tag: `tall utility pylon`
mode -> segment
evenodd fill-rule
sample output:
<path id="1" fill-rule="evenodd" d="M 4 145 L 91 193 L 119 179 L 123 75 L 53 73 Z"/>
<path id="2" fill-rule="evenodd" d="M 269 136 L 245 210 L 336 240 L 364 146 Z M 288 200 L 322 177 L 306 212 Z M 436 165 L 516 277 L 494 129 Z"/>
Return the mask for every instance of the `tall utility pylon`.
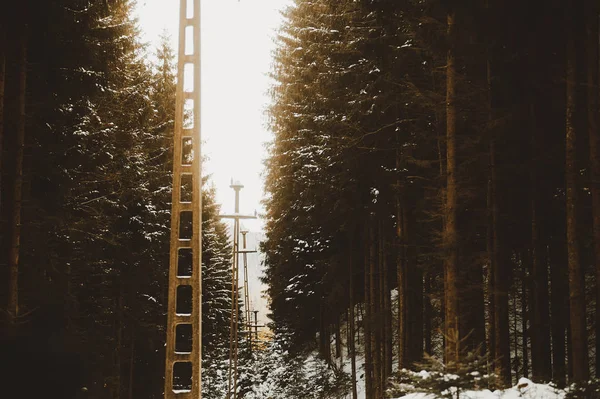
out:
<path id="1" fill-rule="evenodd" d="M 251 322 L 251 313 L 250 304 L 249 289 L 248 274 L 247 253 L 248 253 L 246 245 L 247 245 L 246 235 L 248 232 L 248 230 L 240 230 L 243 237 L 243 248 L 242 252 L 243 260 L 243 268 L 244 272 L 243 275 L 244 281 L 243 285 L 244 291 L 244 305 L 245 319 L 247 331 L 247 338 L 249 343 L 251 344 L 252 337 Z"/>
<path id="2" fill-rule="evenodd" d="M 232 181 L 230 186 L 235 192 L 235 209 L 234 214 L 223 214 L 219 217 L 233 219 L 234 223 L 233 228 L 233 248 L 232 271 L 231 296 L 230 342 L 229 353 L 228 382 L 228 389 L 226 399 L 237 399 L 238 365 L 238 323 L 239 319 L 238 314 L 239 292 L 239 254 L 243 253 L 245 257 L 247 253 L 256 251 L 245 250 L 240 250 L 239 240 L 240 228 L 240 219 L 256 219 L 256 215 L 241 215 L 239 209 L 239 196 L 240 190 L 244 187 L 241 183 Z M 244 235 L 244 248 L 245 246 L 245 233 Z M 246 320 L 247 324 L 250 321 Z"/>
<path id="3" fill-rule="evenodd" d="M 180 0 L 179 43 L 174 135 L 172 201 L 168 301 L 168 310 L 164 399 L 184 398 L 201 399 L 201 322 L 202 318 L 201 309 L 202 298 L 201 285 L 201 250 L 202 246 L 201 189 L 202 180 L 201 167 L 201 127 L 200 109 L 201 103 L 200 80 L 200 35 L 201 29 L 200 0 Z"/>

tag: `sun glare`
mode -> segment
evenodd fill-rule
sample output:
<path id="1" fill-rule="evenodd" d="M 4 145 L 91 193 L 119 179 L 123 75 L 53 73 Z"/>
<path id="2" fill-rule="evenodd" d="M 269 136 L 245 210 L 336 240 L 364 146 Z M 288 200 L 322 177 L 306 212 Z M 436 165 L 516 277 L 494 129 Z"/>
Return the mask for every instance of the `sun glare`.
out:
<path id="1" fill-rule="evenodd" d="M 202 56 L 202 74 L 201 81 L 203 154 L 206 158 L 204 174 L 210 174 L 217 191 L 217 201 L 221 203 L 224 211 L 233 209 L 233 193 L 229 186 L 231 178 L 241 181 L 245 186 L 241 193 L 241 211 L 246 213 L 261 212 L 261 201 L 263 194 L 261 173 L 265 156 L 264 144 L 270 140 L 270 134 L 265 125 L 265 110 L 270 100 L 268 95 L 269 81 L 267 75 L 270 70 L 273 41 L 277 28 L 281 23 L 281 12 L 291 1 L 285 0 L 238 1 L 234 0 L 203 0 L 201 8 L 202 28 L 201 36 Z M 156 46 L 162 33 L 170 34 L 173 49 L 177 52 L 179 1 L 145 0 L 138 3 L 138 17 L 144 40 L 150 44 L 151 48 Z M 251 230 L 262 230 L 261 221 L 248 221 L 244 224 Z M 186 69 L 185 88 L 189 89 L 193 83 L 193 77 L 189 80 L 190 71 Z"/>

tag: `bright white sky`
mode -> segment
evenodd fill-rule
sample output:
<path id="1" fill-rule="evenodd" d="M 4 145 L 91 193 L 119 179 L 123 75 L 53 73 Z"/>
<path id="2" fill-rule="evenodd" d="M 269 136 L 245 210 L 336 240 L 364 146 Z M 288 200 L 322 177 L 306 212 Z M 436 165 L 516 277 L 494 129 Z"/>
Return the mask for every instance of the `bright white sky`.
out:
<path id="1" fill-rule="evenodd" d="M 208 159 L 204 172 L 212 175 L 211 179 L 217 190 L 217 201 L 222 204 L 222 212 L 234 212 L 234 191 L 229 188 L 230 179 L 239 180 L 246 187 L 241 191 L 240 212 L 250 214 L 257 210 L 260 214 L 263 209 L 260 203 L 263 196 L 263 161 L 266 156 L 265 143 L 271 140 L 271 133 L 267 131 L 265 110 L 270 100 L 268 93 L 270 81 L 266 74 L 271 72 L 273 39 L 282 20 L 280 11 L 290 4 L 292 0 L 201 0 L 202 70 L 201 88 L 202 92 L 202 120 L 203 152 Z M 177 50 L 178 32 L 179 0 L 138 0 L 137 10 L 144 41 L 156 47 L 160 34 L 166 29 L 171 36 L 173 50 Z M 258 221 L 244 221 L 244 225 L 252 231 L 262 230 L 262 224 Z"/>

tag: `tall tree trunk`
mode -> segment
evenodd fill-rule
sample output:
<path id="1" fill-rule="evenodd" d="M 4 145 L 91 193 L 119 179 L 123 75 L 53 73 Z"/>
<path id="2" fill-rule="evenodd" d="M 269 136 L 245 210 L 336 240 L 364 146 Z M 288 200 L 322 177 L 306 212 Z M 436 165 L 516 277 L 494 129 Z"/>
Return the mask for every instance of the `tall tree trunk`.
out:
<path id="1" fill-rule="evenodd" d="M 383 357 L 382 364 L 383 375 L 382 379 L 383 387 L 387 386 L 387 380 L 392 371 L 392 322 L 391 303 L 389 281 L 389 269 L 388 258 L 386 254 L 386 249 L 387 239 L 382 221 L 380 221 L 380 243 L 379 258 L 381 275 L 380 276 L 380 284 L 382 301 L 381 301 L 383 321 L 382 336 L 382 344 L 383 348 L 382 353 Z"/>
<path id="2" fill-rule="evenodd" d="M 599 42 L 598 37 L 599 33 L 598 20 L 599 8 L 596 1 L 588 0 L 586 13 L 587 17 L 587 87 L 587 110 L 589 145 L 590 170 L 593 222 L 593 237 L 594 253 L 593 260 L 595 265 L 596 281 L 596 312 L 595 316 L 596 330 L 596 357 L 595 361 L 596 367 L 596 377 L 600 377 L 600 133 L 598 129 L 599 98 L 600 92 L 598 82 L 598 67 L 599 61 L 598 50 Z"/>
<path id="3" fill-rule="evenodd" d="M 435 108 L 436 139 L 439 168 L 439 176 L 440 182 L 443 182 L 445 178 L 445 164 L 444 159 L 445 147 L 444 145 L 446 133 L 444 130 L 446 127 L 442 122 L 445 110 L 441 106 Z M 438 326 L 437 331 L 441 332 L 441 341 L 442 348 L 446 348 L 445 310 L 446 296 L 445 289 L 439 297 L 440 303 L 440 323 Z M 445 212 L 442 212 L 440 220 L 440 231 L 445 232 Z M 445 190 L 439 190 L 439 199 L 440 203 L 445 204 Z M 446 285 L 445 274 L 445 264 L 443 260 L 440 263 L 443 275 L 443 284 Z M 436 80 L 435 75 L 432 74 L 433 87 L 436 88 Z M 441 349 L 444 351 L 442 355 L 445 359 L 445 349 Z"/>
<path id="4" fill-rule="evenodd" d="M 413 367 L 415 363 L 422 359 L 423 351 L 423 280 L 422 271 L 417 262 L 416 238 L 413 231 L 415 225 L 414 208 L 404 207 L 403 224 L 403 228 L 405 255 L 404 261 L 406 278 L 404 287 L 405 297 L 405 306 L 404 311 L 406 324 L 404 346 L 405 358 L 405 362 L 408 367 Z"/>
<path id="5" fill-rule="evenodd" d="M 492 180 L 491 184 L 492 208 L 492 237 L 493 245 L 492 253 L 493 257 L 494 303 L 494 339 L 495 347 L 494 352 L 496 373 L 504 385 L 511 385 L 510 354 L 509 307 L 508 299 L 510 261 L 502 244 L 500 238 L 501 234 L 499 225 L 500 217 L 498 184 L 496 158 L 495 137 L 490 140 L 490 164 Z"/>
<path id="6" fill-rule="evenodd" d="M 530 335 L 531 342 L 532 378 L 537 382 L 548 381 L 552 378 L 551 365 L 550 338 L 550 325 L 548 285 L 548 267 L 546 245 L 541 233 L 544 229 L 542 223 L 543 219 L 541 215 L 542 200 L 539 180 L 541 175 L 539 166 L 543 152 L 541 148 L 543 141 L 537 126 L 535 104 L 530 104 L 530 115 L 532 131 L 531 140 L 531 157 L 530 174 L 531 196 L 531 279 L 531 312 L 530 329 L 535 333 Z"/>
<path id="7" fill-rule="evenodd" d="M 327 352 L 329 355 L 329 363 L 330 365 L 334 363 L 333 357 L 334 355 L 331 345 L 331 338 L 334 332 L 331 330 L 337 326 L 328 322 L 326 326 L 326 335 L 327 339 L 326 343 L 327 347 Z"/>
<path id="8" fill-rule="evenodd" d="M 510 384 L 511 375 L 510 370 L 510 342 L 508 296 L 509 283 L 508 278 L 509 260 L 503 251 L 500 240 L 500 212 L 498 184 L 498 172 L 496 152 L 496 131 L 489 131 L 489 168 L 487 194 L 488 220 L 487 239 L 488 267 L 487 274 L 489 311 L 490 325 L 488 338 L 490 357 L 494 364 L 495 372 L 499 377 L 501 382 L 506 385 Z M 491 54 L 488 49 L 486 69 L 488 90 L 488 121 L 492 122 L 494 116 L 492 66 Z M 492 12 L 487 1 L 488 13 Z"/>
<path id="9" fill-rule="evenodd" d="M 121 398 L 122 382 L 123 381 L 122 374 L 122 367 L 124 354 L 123 345 L 124 315 L 124 284 L 121 279 L 115 283 L 118 284 L 118 293 L 116 307 L 116 334 L 115 357 L 114 363 L 115 371 L 114 370 L 115 381 L 114 398 L 117 399 Z"/>
<path id="10" fill-rule="evenodd" d="M 566 256 L 564 248 L 564 243 L 558 242 L 559 241 L 556 237 L 550 244 L 548 257 L 550 262 L 551 292 L 551 310 L 552 316 L 551 320 L 552 340 L 552 380 L 560 387 L 564 387 L 566 382 L 565 345 L 565 340 L 566 326 L 568 318 L 568 306 L 566 280 L 567 280 L 567 273 L 563 265 L 566 263 Z"/>
<path id="11" fill-rule="evenodd" d="M 6 6 L 1 6 L 0 11 L 5 14 L 0 17 L 0 188 L 1 186 L 2 159 L 4 135 L 4 113 L 5 85 L 6 63 L 6 54 L 7 50 L 6 37 L 6 16 L 5 12 Z M 1 209 L 1 202 L 0 207 Z"/>
<path id="12" fill-rule="evenodd" d="M 431 301 L 432 289 L 432 276 L 431 271 L 426 271 L 424 277 L 424 306 L 423 310 L 424 320 L 424 352 L 429 355 L 432 355 L 432 325 L 433 313 Z"/>
<path id="13" fill-rule="evenodd" d="M 2 225 L 1 220 L 4 213 L 4 204 L 2 201 L 2 195 L 3 185 L 2 176 L 3 170 L 2 166 L 4 161 L 3 151 L 4 135 L 4 113 L 6 69 L 7 45 L 6 36 L 7 26 L 7 5 L 5 4 L 0 5 L 0 226 Z M 7 298 L 7 319 L 0 317 L 0 324 L 11 321 L 9 316 L 11 312 L 9 303 L 10 299 Z M 0 251 L 2 254 L 2 261 L 4 256 L 4 245 L 0 242 Z M 2 276 L 10 277 L 9 275 L 2 272 Z M 0 291 L 1 292 L 8 287 L 3 287 Z M 0 306 L 4 306 L 3 302 Z"/>
<path id="14" fill-rule="evenodd" d="M 487 226 L 487 242 L 486 242 L 488 258 L 488 263 L 486 273 L 487 284 L 486 289 L 487 296 L 488 314 L 487 344 L 489 360 L 492 362 L 496 360 L 495 349 L 496 348 L 495 341 L 496 332 L 495 325 L 495 285 L 494 283 L 496 255 L 495 257 L 493 235 L 494 231 L 493 224 L 493 204 L 491 166 L 488 179 L 487 196 L 488 221 Z"/>
<path id="15" fill-rule="evenodd" d="M 330 326 L 328 314 L 325 303 L 321 301 L 320 310 L 320 327 L 319 334 L 320 352 L 322 357 L 326 362 L 329 366 L 332 362 L 331 354 L 330 337 Z"/>
<path id="16" fill-rule="evenodd" d="M 519 314 L 519 309 L 518 311 L 517 306 L 518 290 L 516 289 L 513 297 L 512 306 L 513 308 L 512 317 L 509 316 L 509 321 L 513 319 L 513 328 L 512 330 L 514 342 L 513 346 L 515 354 L 514 360 L 515 368 L 515 374 L 519 376 L 522 372 L 522 366 L 520 371 L 518 366 L 523 364 L 518 362 L 522 361 L 519 355 L 519 336 L 520 336 L 519 332 L 517 319 Z M 512 378 L 511 383 L 512 385 Z"/>
<path id="17" fill-rule="evenodd" d="M 567 331 L 566 335 L 567 343 L 566 347 L 567 353 L 567 376 L 569 383 L 574 382 L 573 377 L 573 359 L 572 336 L 572 332 L 571 325 L 569 322 L 567 325 Z M 567 308 L 568 320 L 570 320 L 570 308 Z"/>
<path id="18" fill-rule="evenodd" d="M 386 376 L 388 377 L 392 375 L 393 367 L 393 334 L 392 319 L 391 296 L 391 291 L 389 285 L 389 279 L 390 277 L 388 260 L 386 255 L 384 267 L 385 266 L 386 271 L 385 272 L 386 276 L 384 290 L 385 299 L 384 303 L 385 305 L 386 323 L 385 327 L 386 333 L 385 347 L 386 369 Z"/>
<path id="19" fill-rule="evenodd" d="M 406 292 L 405 288 L 406 276 L 405 253 L 404 232 L 404 214 L 401 200 L 398 194 L 396 202 L 396 209 L 397 215 L 396 219 L 397 265 L 397 280 L 398 302 L 398 340 L 397 344 L 398 358 L 398 371 L 407 366 L 406 365 L 405 341 L 406 337 Z"/>
<path id="20" fill-rule="evenodd" d="M 522 337 L 523 369 L 522 377 L 529 378 L 529 367 L 528 344 L 528 330 L 527 326 L 528 318 L 528 311 L 527 307 L 528 303 L 527 276 L 528 262 L 523 261 L 523 257 L 521 257 L 522 268 L 521 305 L 522 331 Z"/>
<path id="21" fill-rule="evenodd" d="M 128 399 L 133 399 L 134 374 L 135 358 L 135 332 L 133 327 L 130 338 L 131 343 L 130 352 L 129 372 L 128 391 Z"/>
<path id="22" fill-rule="evenodd" d="M 370 288 L 369 301 L 371 317 L 371 350 L 373 367 L 373 397 L 376 399 L 381 399 L 381 370 L 380 353 L 381 349 L 379 313 L 378 312 L 378 302 L 379 298 L 377 286 L 378 284 L 376 233 L 374 222 L 371 218 L 369 222 L 369 269 L 370 267 L 369 284 Z"/>
<path id="23" fill-rule="evenodd" d="M 361 323 L 360 323 L 358 328 L 356 331 L 356 336 L 357 344 L 361 344 L 360 338 L 361 334 L 360 333 L 360 327 L 362 324 L 363 328 L 363 339 L 365 334 L 364 323 L 365 323 L 364 308 L 363 310 L 364 304 L 362 303 L 358 303 L 357 305 L 358 309 L 358 313 L 357 318 Z"/>
<path id="24" fill-rule="evenodd" d="M 386 333 L 387 315 L 385 305 L 385 292 L 384 287 L 386 278 L 384 268 L 384 251 L 383 228 L 383 224 L 380 218 L 377 219 L 377 257 L 378 279 L 377 283 L 378 287 L 378 317 L 379 341 L 380 381 L 381 392 L 384 391 L 387 379 L 386 372 L 387 372 L 386 341 L 387 343 Z"/>
<path id="25" fill-rule="evenodd" d="M 570 22 L 567 26 L 568 32 L 566 84 L 566 159 L 566 213 L 569 283 L 570 315 L 573 367 L 573 378 L 575 382 L 586 381 L 589 377 L 585 304 L 584 274 L 581 264 L 577 226 L 578 222 L 578 192 L 577 177 L 578 173 L 576 144 L 578 131 L 576 125 L 576 100 L 577 94 L 576 85 L 577 73 L 576 66 L 575 19 L 574 4 L 571 8 Z"/>
<path id="26" fill-rule="evenodd" d="M 26 80 L 27 76 L 27 36 L 26 11 L 24 3 L 19 5 L 20 21 L 19 27 L 18 76 L 18 95 L 16 135 L 14 177 L 12 191 L 12 210 L 10 230 L 10 247 L 8 261 L 9 266 L 8 297 L 9 299 L 7 309 L 10 319 L 13 323 L 18 316 L 19 309 L 18 292 L 19 259 L 20 251 L 21 227 L 22 191 L 23 179 L 23 166 L 25 135 Z"/>
<path id="27" fill-rule="evenodd" d="M 369 217 L 367 216 L 365 225 L 364 244 L 364 312 L 363 323 L 364 335 L 365 359 L 364 363 L 365 371 L 365 387 L 366 397 L 370 398 L 374 397 L 373 364 L 373 357 L 372 352 L 373 352 L 371 336 L 372 332 L 371 330 L 372 320 L 371 308 L 370 283 L 371 274 L 370 261 L 370 234 Z"/>
<path id="28" fill-rule="evenodd" d="M 495 269 L 495 309 L 494 313 L 495 317 L 495 344 L 496 346 L 494 351 L 496 356 L 495 361 L 496 374 L 499 376 L 501 382 L 507 386 L 511 383 L 510 335 L 509 318 L 508 283 L 505 269 L 509 267 L 509 260 L 505 257 L 501 257 L 499 263 Z"/>
<path id="29" fill-rule="evenodd" d="M 339 317 L 337 321 L 336 319 L 335 328 L 335 356 L 336 358 L 340 358 L 340 360 L 343 360 L 342 348 L 341 339 L 340 326 Z"/>
<path id="30" fill-rule="evenodd" d="M 486 288 L 488 312 L 488 325 L 486 339 L 488 354 L 488 359 L 492 362 L 496 360 L 495 351 L 495 287 L 494 283 L 495 267 L 497 260 L 494 244 L 494 214 L 493 210 L 494 204 L 494 182 L 493 180 L 495 172 L 491 155 L 493 148 L 494 133 L 490 131 L 489 133 L 490 147 L 490 153 L 488 169 L 487 194 L 487 221 L 486 244 L 487 260 L 486 277 L 487 283 Z M 487 81 L 488 123 L 493 122 L 492 87 L 492 75 L 490 50 L 488 49 L 487 61 L 486 65 Z M 489 10 L 489 0 L 486 5 Z"/>
<path id="31" fill-rule="evenodd" d="M 460 338 L 458 334 L 458 303 L 458 245 L 457 208 L 458 194 L 456 149 L 457 108 L 456 101 L 456 86 L 455 45 L 455 11 L 451 10 L 447 16 L 447 33 L 449 45 L 447 53 L 446 79 L 446 194 L 444 211 L 445 221 L 443 240 L 446 254 L 444 258 L 445 304 L 445 335 L 446 339 L 445 352 L 445 359 L 447 363 L 459 361 L 460 353 Z"/>
<path id="32" fill-rule="evenodd" d="M 356 367 L 355 338 L 355 309 L 354 286 L 354 257 L 352 251 L 349 251 L 349 305 L 349 329 L 348 348 L 351 361 L 351 375 L 352 399 L 358 399 L 357 390 Z M 354 248 L 354 238 L 351 243 L 350 248 Z"/>
<path id="33" fill-rule="evenodd" d="M 460 277 L 460 302 L 459 309 L 460 315 L 459 334 L 462 338 L 461 346 L 464 353 L 473 352 L 481 352 L 485 353 L 485 342 L 486 338 L 485 333 L 485 311 L 483 285 L 483 270 L 480 264 L 471 261 L 471 264 L 464 264 L 459 273 Z"/>

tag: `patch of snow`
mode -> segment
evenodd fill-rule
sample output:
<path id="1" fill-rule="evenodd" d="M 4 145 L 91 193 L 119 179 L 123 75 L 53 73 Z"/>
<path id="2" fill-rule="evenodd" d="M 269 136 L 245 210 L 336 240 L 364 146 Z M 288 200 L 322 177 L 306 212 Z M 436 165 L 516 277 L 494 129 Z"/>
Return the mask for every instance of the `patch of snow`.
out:
<path id="1" fill-rule="evenodd" d="M 468 391 L 460 392 L 460 399 L 564 399 L 565 392 L 555 388 L 547 384 L 537 384 L 526 378 L 521 378 L 516 386 L 505 390 L 499 390 L 492 392 L 490 390 L 474 391 Z M 413 393 L 402 397 L 402 399 L 437 399 L 436 395 L 423 393 Z M 430 374 L 426 371 L 421 371 L 419 374 L 425 378 Z"/>

